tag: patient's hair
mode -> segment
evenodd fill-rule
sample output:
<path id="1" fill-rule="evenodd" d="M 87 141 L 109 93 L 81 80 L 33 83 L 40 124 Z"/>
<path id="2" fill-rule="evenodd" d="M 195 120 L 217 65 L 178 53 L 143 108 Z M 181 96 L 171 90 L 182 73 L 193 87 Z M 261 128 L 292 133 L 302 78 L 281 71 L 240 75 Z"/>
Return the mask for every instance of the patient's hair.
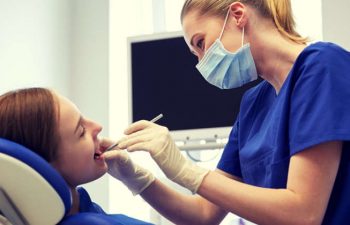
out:
<path id="1" fill-rule="evenodd" d="M 28 88 L 8 92 L 0 96 L 0 137 L 13 141 L 26 147 L 37 153 L 49 162 L 50 162 L 56 158 L 59 141 L 58 126 L 58 104 L 52 91 L 44 88 Z"/>

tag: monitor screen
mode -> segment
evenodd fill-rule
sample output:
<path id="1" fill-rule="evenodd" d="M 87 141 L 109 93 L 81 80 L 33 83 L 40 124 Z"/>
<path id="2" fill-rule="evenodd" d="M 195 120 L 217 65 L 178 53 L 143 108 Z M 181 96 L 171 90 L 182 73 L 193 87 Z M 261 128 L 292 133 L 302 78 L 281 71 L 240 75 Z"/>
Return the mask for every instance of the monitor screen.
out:
<path id="1" fill-rule="evenodd" d="M 243 94 L 246 90 L 256 84 L 256 81 L 239 88 L 227 90 L 222 90 L 208 83 L 201 75 L 196 68 L 198 60 L 189 50 L 180 32 L 171 33 L 129 38 L 128 43 L 129 48 L 131 97 L 130 101 L 131 105 L 131 122 L 143 119 L 151 119 L 161 113 L 165 116 L 158 123 L 168 127 L 170 131 L 188 131 L 188 130 L 228 128 L 232 127 L 239 111 L 240 102 Z"/>

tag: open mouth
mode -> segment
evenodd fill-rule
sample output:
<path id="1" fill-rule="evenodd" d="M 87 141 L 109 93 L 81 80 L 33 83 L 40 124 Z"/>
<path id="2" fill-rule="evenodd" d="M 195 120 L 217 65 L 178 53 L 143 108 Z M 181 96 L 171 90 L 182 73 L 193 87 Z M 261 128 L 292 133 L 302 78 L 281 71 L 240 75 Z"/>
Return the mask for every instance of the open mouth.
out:
<path id="1" fill-rule="evenodd" d="M 99 148 L 95 150 L 94 157 L 93 156 L 94 160 L 99 160 L 103 158 L 104 149 L 100 147 Z"/>
<path id="2" fill-rule="evenodd" d="M 101 153 L 95 153 L 94 155 L 94 159 L 97 160 L 101 158 Z"/>

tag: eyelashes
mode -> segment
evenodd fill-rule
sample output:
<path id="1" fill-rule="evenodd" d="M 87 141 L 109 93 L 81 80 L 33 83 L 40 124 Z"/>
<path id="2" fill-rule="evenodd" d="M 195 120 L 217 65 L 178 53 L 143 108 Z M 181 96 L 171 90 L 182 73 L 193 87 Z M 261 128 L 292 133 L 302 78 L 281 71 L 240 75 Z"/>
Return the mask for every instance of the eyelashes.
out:
<path id="1" fill-rule="evenodd" d="M 204 48 L 204 39 L 200 39 L 196 42 L 196 46 L 195 44 L 196 48 L 198 48 L 199 50 L 203 50 Z"/>
<path id="2" fill-rule="evenodd" d="M 82 127 L 82 131 L 80 135 L 80 137 L 83 137 L 84 136 L 86 132 L 86 128 L 84 126 L 80 126 Z"/>

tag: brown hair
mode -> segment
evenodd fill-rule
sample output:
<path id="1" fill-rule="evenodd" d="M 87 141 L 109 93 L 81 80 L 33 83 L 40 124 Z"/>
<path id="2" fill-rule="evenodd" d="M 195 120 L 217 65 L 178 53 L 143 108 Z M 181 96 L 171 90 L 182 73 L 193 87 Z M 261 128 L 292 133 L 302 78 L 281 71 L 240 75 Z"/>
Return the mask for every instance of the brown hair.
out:
<path id="1" fill-rule="evenodd" d="M 258 11 L 260 15 L 266 18 L 270 18 L 274 21 L 275 25 L 280 33 L 287 38 L 297 43 L 304 44 L 309 40 L 301 36 L 295 29 L 295 22 L 292 14 L 292 10 L 290 0 L 186 0 L 183 6 L 181 13 L 181 22 L 186 14 L 192 10 L 197 10 L 201 15 L 205 15 L 218 16 L 224 18 L 227 12 L 229 6 L 233 3 L 238 1 L 244 4 L 250 5 Z"/>
<path id="2" fill-rule="evenodd" d="M 0 137 L 16 142 L 32 150 L 50 162 L 56 158 L 59 141 L 58 126 L 58 105 L 56 102 L 53 92 L 44 88 L 28 88 L 8 92 L 0 96 Z"/>

